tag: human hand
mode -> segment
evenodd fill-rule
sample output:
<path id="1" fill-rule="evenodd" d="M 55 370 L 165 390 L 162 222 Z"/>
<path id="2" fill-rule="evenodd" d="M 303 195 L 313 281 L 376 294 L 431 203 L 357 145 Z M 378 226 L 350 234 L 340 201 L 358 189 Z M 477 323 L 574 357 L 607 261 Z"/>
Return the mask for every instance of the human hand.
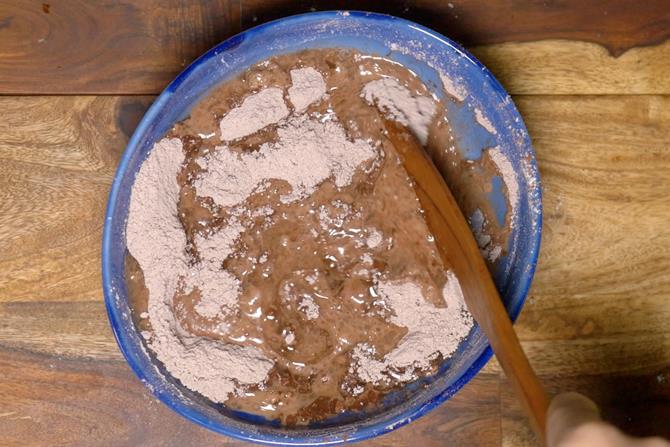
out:
<path id="1" fill-rule="evenodd" d="M 660 438 L 650 438 L 640 439 L 627 436 L 615 427 L 602 421 L 597 407 L 593 401 L 578 393 L 571 392 L 558 395 L 552 401 L 548 411 L 547 424 L 547 447 L 670 447 L 670 443 Z"/>

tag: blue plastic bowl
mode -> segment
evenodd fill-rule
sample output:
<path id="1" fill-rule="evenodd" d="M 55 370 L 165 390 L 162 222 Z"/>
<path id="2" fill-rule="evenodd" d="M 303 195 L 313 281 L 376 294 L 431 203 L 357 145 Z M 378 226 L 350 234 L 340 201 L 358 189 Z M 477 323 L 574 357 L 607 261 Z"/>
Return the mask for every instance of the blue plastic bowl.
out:
<path id="1" fill-rule="evenodd" d="M 390 395 L 376 412 L 345 414 L 304 429 L 289 429 L 260 417 L 230 410 L 186 389 L 173 379 L 142 345 L 141 339 L 132 322 L 124 276 L 125 230 L 131 189 L 135 176 L 153 144 L 176 122 L 187 116 L 192 106 L 214 86 L 242 72 L 255 63 L 276 55 L 311 48 L 352 48 L 364 53 L 382 55 L 403 64 L 415 72 L 439 96 L 443 96 L 439 72 L 454 80 L 468 93 L 464 104 L 448 101 L 450 120 L 456 129 L 458 139 L 470 158 L 477 158 L 484 148 L 496 145 L 508 156 L 515 170 L 520 192 L 517 214 L 517 224 L 511 235 L 508 254 L 497 262 L 494 276 L 510 316 L 515 320 L 525 300 L 535 269 L 541 237 L 541 203 L 539 179 L 532 147 L 523 123 L 509 96 L 489 71 L 461 47 L 447 38 L 418 24 L 386 15 L 358 12 L 319 12 L 285 18 L 253 28 L 223 42 L 195 61 L 166 88 L 150 108 L 133 134 L 116 173 L 110 194 L 104 228 L 102 259 L 103 285 L 106 305 L 112 327 L 120 348 L 132 369 L 158 399 L 186 418 L 214 431 L 237 438 L 272 445 L 328 445 L 367 439 L 393 430 L 423 415 L 452 396 L 475 375 L 491 356 L 490 347 L 478 327 L 474 328 L 453 357 L 444 363 L 437 374 Z M 484 113 L 497 131 L 494 135 L 477 124 L 473 113 L 475 107 Z M 500 197 L 492 193 L 491 198 L 503 215 L 508 211 Z"/>

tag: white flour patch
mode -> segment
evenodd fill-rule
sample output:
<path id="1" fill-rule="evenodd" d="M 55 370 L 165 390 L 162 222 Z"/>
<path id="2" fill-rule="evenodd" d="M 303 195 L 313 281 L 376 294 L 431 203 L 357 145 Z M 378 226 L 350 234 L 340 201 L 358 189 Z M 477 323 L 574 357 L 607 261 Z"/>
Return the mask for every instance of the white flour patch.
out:
<path id="1" fill-rule="evenodd" d="M 445 93 L 461 102 L 465 100 L 467 96 L 467 93 L 463 87 L 457 84 L 449 77 L 441 73 L 440 74 L 440 78 L 442 82 Z"/>
<path id="2" fill-rule="evenodd" d="M 311 67 L 291 70 L 290 74 L 292 82 L 292 86 L 288 90 L 289 99 L 297 112 L 302 112 L 311 104 L 320 100 L 326 93 L 326 84 L 322 76 L 318 71 Z"/>
<path id="3" fill-rule="evenodd" d="M 395 78 L 383 78 L 367 83 L 363 88 L 361 95 L 369 104 L 377 106 L 380 110 L 407 127 L 412 131 L 423 145 L 427 142 L 429 127 L 436 112 L 436 104 L 432 98 L 421 96 L 412 96 L 410 90 L 400 84 Z"/>
<path id="4" fill-rule="evenodd" d="M 186 281 L 186 291 L 189 292 L 197 288 L 200 292 L 200 300 L 195 306 L 195 310 L 201 315 L 207 318 L 221 317 L 231 313 L 237 308 L 240 291 L 240 281 L 233 275 L 227 271 L 216 267 L 200 264 L 192 269 Z"/>
<path id="5" fill-rule="evenodd" d="M 313 192 L 318 185 L 325 180 L 332 177 L 337 187 L 342 187 L 350 183 L 353 175 L 358 166 L 367 161 L 375 158 L 378 154 L 371 144 L 361 139 L 350 141 L 341 125 L 335 121 L 322 122 L 310 119 L 303 115 L 291 119 L 278 129 L 278 138 L 276 142 L 263 144 L 257 152 L 237 154 L 225 147 L 217 147 L 215 151 L 205 156 L 202 164 L 207 170 L 195 182 L 196 191 L 200 197 L 210 197 L 220 206 L 233 206 L 241 203 L 268 179 L 285 180 L 292 188 L 292 192 L 281 199 L 285 204 L 305 197 Z"/>
<path id="6" fill-rule="evenodd" d="M 262 90 L 255 94 L 246 97 L 240 106 L 231 110 L 220 120 L 220 126 L 221 140 L 226 141 L 231 141 L 254 133 L 269 125 L 277 123 L 282 119 L 288 116 L 289 111 L 284 101 L 282 90 L 275 87 Z"/>
<path id="7" fill-rule="evenodd" d="M 541 202 L 537 179 L 537 167 L 527 158 L 522 158 L 521 162 L 523 175 L 527 183 L 528 190 L 531 194 L 529 204 L 531 215 L 536 216 L 541 213 Z M 532 219 L 533 230 L 537 228 L 538 219 Z"/>
<path id="8" fill-rule="evenodd" d="M 489 253 L 488 259 L 492 262 L 495 262 L 500 256 L 502 252 L 502 247 L 500 246 L 494 246 Z"/>
<path id="9" fill-rule="evenodd" d="M 468 334 L 474 321 L 467 311 L 459 282 L 452 272 L 448 272 L 448 279 L 442 292 L 447 308 L 434 307 L 425 300 L 419 287 L 411 282 L 379 282 L 377 289 L 385 304 L 393 311 L 390 320 L 394 324 L 407 328 L 408 332 L 401 340 L 396 348 L 382 358 L 378 358 L 374 347 L 364 343 L 355 347 L 352 356 L 355 362 L 353 372 L 362 380 L 373 383 L 386 382 L 392 378 L 403 383 L 418 378 L 417 372 L 428 370 L 432 363 L 440 354 L 445 358 L 454 353 L 460 343 Z"/>
<path id="10" fill-rule="evenodd" d="M 511 218 L 511 226 L 514 227 L 516 222 L 516 212 L 520 195 L 518 183 L 516 177 L 516 173 L 511 163 L 505 154 L 497 147 L 486 150 L 496 166 L 508 191 L 507 195 L 510 207 L 509 211 Z"/>
<path id="11" fill-rule="evenodd" d="M 170 373 L 187 387 L 204 395 L 217 402 L 224 402 L 232 394 L 236 393 L 240 384 L 256 384 L 264 381 L 274 362 L 266 358 L 261 351 L 253 347 L 244 347 L 188 336 L 181 328 L 175 318 L 170 305 L 177 288 L 179 279 L 190 276 L 185 253 L 186 238 L 177 215 L 177 203 L 179 192 L 177 176 L 184 160 L 181 140 L 165 138 L 156 143 L 137 174 L 132 190 L 126 234 L 127 246 L 144 272 L 145 284 L 149 292 L 148 311 L 153 330 L 153 334 L 143 334 L 149 346 Z M 210 315 L 215 311 L 206 303 L 203 312 Z"/>
<path id="12" fill-rule="evenodd" d="M 220 265 L 234 250 L 234 245 L 244 229 L 237 219 L 231 218 L 228 222 L 225 227 L 213 234 L 206 236 L 200 234 L 196 235 L 194 242 L 197 249 L 202 259 L 208 262 Z"/>
<path id="13" fill-rule="evenodd" d="M 381 244 L 383 240 L 383 236 L 382 233 L 375 229 L 372 229 L 369 233 L 369 234 L 366 240 L 366 245 L 370 248 L 375 248 Z"/>
<path id="14" fill-rule="evenodd" d="M 494 262 L 498 259 L 502 252 L 502 247 L 498 245 L 494 245 L 491 236 L 484 231 L 487 224 L 486 218 L 480 209 L 476 209 L 472 215 L 470 216 L 469 223 L 476 240 L 482 256 L 492 262 Z"/>
<path id="15" fill-rule="evenodd" d="M 489 119 L 485 116 L 483 114 L 477 107 L 475 110 L 475 114 L 476 120 L 480 125 L 490 133 L 496 135 L 497 133 L 496 129 L 495 128 Z"/>
<path id="16" fill-rule="evenodd" d="M 364 253 L 361 257 L 361 261 L 365 264 L 370 265 L 372 265 L 374 261 L 373 260 L 372 256 L 368 253 Z"/>
<path id="17" fill-rule="evenodd" d="M 313 320 L 319 318 L 319 307 L 318 305 L 311 296 L 303 296 L 299 304 L 298 309 L 303 312 L 308 320 Z"/>

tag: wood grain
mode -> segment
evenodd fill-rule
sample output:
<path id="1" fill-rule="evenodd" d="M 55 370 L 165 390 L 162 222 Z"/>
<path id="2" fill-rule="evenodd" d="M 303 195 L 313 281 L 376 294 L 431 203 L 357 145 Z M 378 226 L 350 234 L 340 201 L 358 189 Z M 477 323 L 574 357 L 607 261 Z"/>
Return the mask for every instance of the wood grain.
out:
<path id="1" fill-rule="evenodd" d="M 0 386 L 0 445 L 15 446 L 19 445 L 26 446 L 69 445 L 76 446 L 117 446 L 214 445 L 230 446 L 239 444 L 203 429 L 198 429 L 183 419 L 171 413 L 169 409 L 155 400 L 133 376 L 128 367 L 120 361 L 108 362 L 65 359 L 55 356 L 44 356 L 9 350 L 0 350 L 0 367 L 3 379 Z"/>
<path id="2" fill-rule="evenodd" d="M 500 44 L 471 48 L 472 52 L 483 64 L 487 66 L 510 93 L 516 95 L 540 95 L 545 94 L 564 95 L 665 94 L 670 93 L 670 78 L 666 75 L 670 70 L 670 41 L 651 47 L 634 48 L 617 57 L 610 55 L 605 48 L 599 45 L 585 42 L 547 40 L 535 42 Z"/>
<path id="3" fill-rule="evenodd" d="M 240 30 L 240 0 L 204 0 L 196 2 L 185 0 L 152 0 L 137 2 L 126 0 L 111 2 L 100 0 L 49 0 L 48 12 L 44 10 L 40 1 L 28 0 L 0 2 L 0 92 L 5 93 L 31 93 L 50 94 L 95 93 L 99 94 L 122 93 L 158 93 L 186 66 L 209 48 Z"/>
<path id="4" fill-rule="evenodd" d="M 627 0 L 594 0 L 587 2 L 576 0 L 566 0 L 559 2 L 540 2 L 529 0 L 504 0 L 492 2 L 477 2 L 469 0 L 439 1 L 424 0 L 242 0 L 242 21 L 243 27 L 293 14 L 315 10 L 347 9 L 379 12 L 394 15 L 418 22 L 454 39 L 469 47 L 507 42 L 519 42 L 558 39 L 593 42 L 605 47 L 615 57 L 633 47 L 654 45 L 670 38 L 670 7 L 665 0 L 655 0 L 643 2 L 631 2 Z"/>
<path id="5" fill-rule="evenodd" d="M 539 266 L 529 299 L 517 323 L 516 328 L 527 352 L 551 391 L 576 390 L 590 396 L 602 407 L 604 416 L 631 434 L 670 436 L 670 329 L 667 323 L 670 319 L 670 253 L 666 248 L 670 243 L 668 196 L 670 191 L 670 97 L 632 97 L 515 97 L 533 138 L 541 169 L 544 193 L 544 234 Z M 532 432 L 511 391 L 503 383 L 501 387 L 503 446 L 535 446 Z"/>
<path id="6" fill-rule="evenodd" d="M 662 246 L 670 239 L 670 228 L 666 224 L 669 211 L 667 198 L 670 188 L 670 98 L 650 96 L 628 97 L 580 97 L 515 98 L 532 138 L 542 170 L 545 221 L 541 268 L 538 272 L 535 293 L 574 296 L 616 294 L 623 297 L 665 295 L 670 291 L 670 255 Z M 556 238 L 575 242 L 568 245 L 551 245 Z"/>
<path id="7" fill-rule="evenodd" d="M 72 97 L 2 97 L 0 101 L 3 118 L 0 122 L 0 266 L 0 302 L 19 301 L 80 301 L 100 299 L 100 242 L 107 193 L 119 158 L 125 146 L 129 134 L 149 102 L 150 98 Z"/>
<path id="8" fill-rule="evenodd" d="M 366 0 L 362 1 L 332 0 L 208 0 L 197 2 L 182 0 L 132 2 L 128 0 L 115 2 L 74 0 L 49 1 L 48 13 L 35 0 L 19 0 L 0 3 L 0 94 L 157 94 L 187 65 L 206 50 L 242 29 L 275 18 L 314 9 L 354 8 L 380 11 L 415 20 L 465 44 L 498 76 L 513 94 L 564 94 L 605 93 L 670 94 L 670 44 L 658 45 L 670 38 L 670 3 L 664 0 L 637 2 L 618 0 L 539 2 L 531 0 L 503 0 L 492 2 L 417 0 Z"/>
<path id="9" fill-rule="evenodd" d="M 98 446 L 204 446 L 208 445 L 229 446 L 245 446 L 249 444 L 220 436 L 185 420 L 154 399 L 123 362 L 98 360 L 94 362 L 49 355 L 40 355 L 14 350 L 0 349 L 0 445 L 45 446 L 49 445 Z M 499 445 L 500 433 L 500 409 L 497 375 L 480 375 L 445 405 L 423 418 L 386 436 L 362 444 L 370 447 L 419 445 L 429 447 L 449 445 L 493 447 Z"/>
<path id="10" fill-rule="evenodd" d="M 670 317 L 670 253 L 666 248 L 670 243 L 668 196 L 670 191 L 670 97 L 551 97 L 538 101 L 531 98 L 517 98 L 517 103 L 533 136 L 543 176 L 545 217 L 543 248 L 529 306 L 525 308 L 518 325 L 520 336 L 528 342 L 528 351 L 535 357 L 541 374 L 648 373 L 670 363 L 670 334 L 666 323 Z M 543 350 L 549 343 L 557 349 Z"/>
<path id="11" fill-rule="evenodd" d="M 71 359 L 84 359 L 94 361 L 106 361 L 111 360 L 122 361 L 123 357 L 112 334 L 104 305 L 98 292 L 95 297 L 96 301 L 61 302 L 55 301 L 23 302 L 12 302 L 0 303 L 0 349 L 19 351 Z"/>

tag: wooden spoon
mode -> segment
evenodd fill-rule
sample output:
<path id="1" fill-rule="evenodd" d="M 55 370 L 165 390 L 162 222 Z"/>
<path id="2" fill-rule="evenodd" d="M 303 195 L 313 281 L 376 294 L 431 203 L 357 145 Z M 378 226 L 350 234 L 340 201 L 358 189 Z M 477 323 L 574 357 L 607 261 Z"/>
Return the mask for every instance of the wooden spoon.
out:
<path id="1" fill-rule="evenodd" d="M 452 266 L 461 286 L 467 307 L 485 334 L 501 366 L 518 397 L 521 401 L 541 443 L 546 439 L 546 417 L 549 399 L 527 359 L 518 340 L 510 319 L 468 224 L 446 183 L 429 156 L 413 135 L 403 126 L 392 120 L 384 120 L 388 138 L 398 153 L 407 172 L 414 182 L 416 192 L 422 206 L 427 224 L 433 234 L 440 254 L 445 263 Z"/>

